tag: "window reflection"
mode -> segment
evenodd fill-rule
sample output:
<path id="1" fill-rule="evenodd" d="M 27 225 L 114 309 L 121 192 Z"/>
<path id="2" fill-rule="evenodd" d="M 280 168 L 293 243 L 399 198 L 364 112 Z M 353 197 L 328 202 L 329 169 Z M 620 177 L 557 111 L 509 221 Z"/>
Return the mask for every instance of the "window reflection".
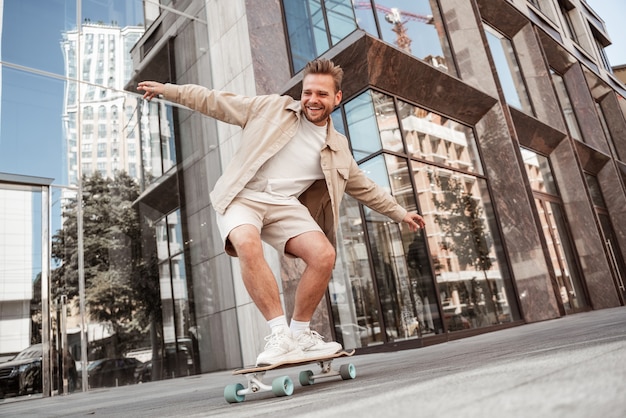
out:
<path id="1" fill-rule="evenodd" d="M 442 327 L 439 317 L 436 294 L 429 260 L 423 235 L 405 231 L 396 223 L 368 208 L 364 209 L 372 261 L 374 267 L 379 299 L 382 309 L 387 341 L 394 341 L 419 337 L 428 334 L 441 331 Z M 412 192 L 410 176 L 406 160 L 389 155 L 375 157 L 361 166 L 366 173 L 381 186 L 386 187 L 399 202 L 409 210 L 416 210 L 414 196 Z"/>
<path id="2" fill-rule="evenodd" d="M 610 213 L 605 202 L 600 183 L 597 176 L 585 172 L 585 178 L 594 207 L 594 209 L 598 217 L 603 235 L 603 240 L 613 274 L 616 288 L 621 292 L 623 296 L 626 296 L 626 289 L 624 285 L 624 280 L 626 277 L 626 263 L 623 257 L 619 241 L 611 220 Z"/>
<path id="3" fill-rule="evenodd" d="M 179 376 L 194 373 L 193 350 L 190 337 L 193 333 L 190 317 L 187 275 L 186 270 L 180 211 L 176 210 L 156 223 L 157 241 L 157 254 L 159 262 L 159 277 L 163 324 L 163 339 L 165 344 L 164 355 L 165 364 L 159 365 L 152 364 L 152 373 L 175 375 Z M 185 359 L 181 362 L 175 359 L 180 357 Z M 157 366 L 162 368 L 157 370 Z"/>
<path id="4" fill-rule="evenodd" d="M 490 218 L 492 212 L 483 196 L 487 194 L 486 182 L 482 179 L 458 173 L 447 169 L 420 164 L 414 164 L 415 182 L 419 191 L 419 199 L 426 221 L 426 230 L 441 303 L 447 328 L 451 331 L 482 327 L 510 321 L 515 317 L 507 292 L 509 287 L 498 259 L 499 238 L 490 227 L 495 223 Z"/>
<path id="5" fill-rule="evenodd" d="M 63 129 L 74 120 L 68 117 L 64 122 L 59 118 L 63 113 L 63 95 L 65 90 L 64 81 L 2 66 L 2 76 L 0 126 L 0 171 L 7 173 L 53 178 L 55 184 L 66 184 L 68 174 L 66 167 L 67 158 L 65 154 L 66 142 L 63 138 Z M 76 131 L 68 133 L 67 138 L 76 147 Z M 36 114 L 36 121 L 32 116 Z"/>
<path id="6" fill-rule="evenodd" d="M 371 92 L 368 91 L 345 103 L 344 107 L 348 126 L 348 130 L 351 141 L 354 157 L 357 161 L 379 150 L 382 146 L 376 120 L 376 110 L 373 103 Z"/>
<path id="7" fill-rule="evenodd" d="M 358 203 L 347 195 L 342 205 L 340 218 L 341 226 L 338 232 L 338 258 L 329 289 L 337 338 L 346 348 L 370 346 L 386 342 L 417 338 L 424 335 L 442 331 L 442 326 L 438 312 L 437 299 L 424 237 L 421 233 L 416 234 L 400 228 L 397 224 L 365 207 L 365 225 L 362 219 Z M 381 156 L 365 163 L 363 169 L 380 184 L 388 188 L 408 207 L 415 207 L 414 198 L 407 192 L 408 175 L 406 161 L 388 156 L 389 175 Z"/>
<path id="8" fill-rule="evenodd" d="M 533 112 L 528 94 L 512 43 L 510 40 L 494 29 L 487 25 L 484 25 L 485 32 L 498 77 L 507 103 L 529 114 L 533 114 Z"/>
<path id="9" fill-rule="evenodd" d="M 52 345 L 67 341 L 67 351 L 78 364 L 73 370 L 65 354 L 53 355 L 52 370 L 85 371 L 88 363 L 97 359 L 107 364 L 118 364 L 121 357 L 133 357 L 141 361 L 142 381 L 191 373 L 186 368 L 194 362 L 176 357 L 192 351 L 188 338 L 173 334 L 178 343 L 162 344 L 161 303 L 156 243 L 148 227 L 142 242 L 137 209 L 133 205 L 143 187 L 142 179 L 165 172 L 176 163 L 172 108 L 162 105 L 147 109 L 143 123 L 141 102 L 136 94 L 123 92 L 133 72 L 130 50 L 144 33 L 143 0 L 113 1 L 92 0 L 70 1 L 52 0 L 40 3 L 17 1 L 5 2 L 2 12 L 2 46 L 0 171 L 54 179 L 55 191 L 51 211 L 52 254 L 51 291 L 54 302 L 51 308 Z M 176 301 L 188 300 L 182 237 L 179 233 L 168 247 L 168 268 L 175 283 L 173 295 Z M 78 187 L 82 190 L 84 275 L 86 311 L 79 312 L 78 221 Z M 186 303 L 176 303 L 172 311 L 176 329 L 184 333 L 190 328 L 190 314 Z M 68 382 L 55 378 L 52 389 L 61 393 Z M 143 149 L 148 151 L 147 173 L 141 158 Z M 81 330 L 85 334 L 87 346 L 81 344 Z M 76 16 L 77 4 L 83 16 Z M 181 224 L 172 217 L 169 224 Z M 87 326 L 82 330 L 81 314 Z M 98 386 L 96 379 L 86 385 Z M 155 373 L 149 373 L 153 360 Z M 2 332 L 2 347 L 6 333 Z"/>
<path id="10" fill-rule="evenodd" d="M 582 135 L 581 135 L 578 123 L 563 77 L 551 69 L 551 73 L 553 82 L 557 93 L 557 97 L 561 105 L 570 135 L 575 139 L 582 140 Z"/>
<path id="11" fill-rule="evenodd" d="M 340 208 L 340 226 L 337 237 L 337 260 L 329 287 L 330 296 L 337 340 L 346 348 L 359 348 L 382 343 L 383 339 L 381 333 L 380 314 L 372 274 L 363 225 L 358 203 L 347 195 Z"/>
<path id="12" fill-rule="evenodd" d="M 354 6 L 359 27 L 371 34 L 382 39 L 444 71 L 448 70 L 450 61 L 448 49 L 448 43 L 438 13 L 438 6 L 436 1 L 428 0 L 383 0 L 369 1 L 354 1 Z"/>
<path id="13" fill-rule="evenodd" d="M 288 30 L 291 55 L 294 72 L 300 71 L 308 61 L 320 55 L 359 27 L 376 37 L 382 39 L 444 71 L 448 70 L 450 59 L 448 43 L 439 14 L 437 2 L 433 0 L 379 0 L 375 1 L 325 0 L 308 0 L 304 1 L 282 1 Z"/>
<path id="14" fill-rule="evenodd" d="M 89 174 L 97 170 L 104 176 L 112 176 L 119 171 L 130 173 L 135 179 L 139 173 L 138 161 L 129 158 L 126 144 L 132 144 L 132 149 L 138 146 L 138 138 L 131 138 L 127 136 L 128 131 L 122 127 L 137 125 L 135 113 L 123 114 L 116 109 L 129 107 L 136 109 L 139 102 L 138 98 L 131 95 L 120 93 L 131 76 L 129 69 L 132 65 L 128 49 L 140 38 L 144 31 L 143 26 L 120 26 L 116 23 L 93 22 L 86 17 L 80 32 L 76 29 L 64 31 L 62 46 L 67 69 L 71 68 L 78 55 L 81 61 L 75 63 L 82 68 L 82 79 L 103 86 L 97 89 L 93 84 L 79 86 L 80 91 L 79 103 L 76 103 L 72 95 L 67 95 L 64 104 L 64 114 L 68 121 L 65 131 L 66 141 L 78 132 L 77 115 L 82 115 L 82 141 L 88 143 L 93 140 L 94 127 L 97 131 L 98 153 L 94 155 L 85 154 L 80 169 Z M 79 170 L 77 162 L 76 147 L 68 143 L 67 147 L 69 154 L 68 176 L 72 185 L 78 184 Z M 83 43 L 83 53 L 79 55 L 75 49 Z M 125 77 L 117 77 L 121 68 Z M 86 14 L 94 9 L 87 8 Z"/>
<path id="15" fill-rule="evenodd" d="M 428 161 L 449 167 L 475 173 L 482 174 L 482 167 L 478 158 L 473 131 L 467 127 L 447 118 L 425 109 L 399 101 L 399 114 L 409 153 L 412 157 Z"/>
<path id="16" fill-rule="evenodd" d="M 502 267 L 503 253 L 485 179 L 476 176 L 483 174 L 472 129 L 440 115 L 401 101 L 375 91 L 367 91 L 344 104 L 348 132 L 355 157 L 362 160 L 360 167 L 368 177 L 389 191 L 403 207 L 423 214 L 427 227 L 416 235 L 383 216 L 364 207 L 362 220 L 355 206 L 351 211 L 352 219 L 342 222 L 342 233 L 353 237 L 342 241 L 352 248 L 355 241 L 366 246 L 361 257 L 369 257 L 369 268 L 365 277 L 367 286 L 358 281 L 359 295 L 371 285 L 379 307 L 366 318 L 355 322 L 350 304 L 357 302 L 344 294 L 341 298 L 348 306 L 337 306 L 334 313 L 338 332 L 342 331 L 346 339 L 351 335 L 343 327 L 352 328 L 355 323 L 358 331 L 374 329 L 373 337 L 360 343 L 384 342 L 415 338 L 434 333 L 484 327 L 518 319 L 516 300 L 508 300 L 513 291 L 508 269 Z M 338 259 L 344 257 L 341 270 L 336 271 L 338 283 L 336 288 L 346 292 L 355 259 L 354 250 L 340 247 Z M 332 120 L 341 120 L 337 112 Z M 386 154 L 385 150 L 393 151 L 396 155 Z M 440 316 L 440 310 L 444 313 L 444 322 Z"/>
<path id="17" fill-rule="evenodd" d="M 553 177 L 552 172 L 547 159 L 528 149 L 522 148 L 521 151 L 522 157 L 526 171 L 532 190 L 553 195 L 558 195 L 555 181 Z"/>
<path id="18" fill-rule="evenodd" d="M 529 0 L 530 3 L 538 9 L 548 18 L 553 22 L 555 22 L 555 17 L 553 7 L 553 0 Z"/>
<path id="19" fill-rule="evenodd" d="M 556 286 L 559 290 L 559 297 L 566 312 L 571 312 L 583 308 L 587 304 L 573 244 L 570 239 L 567 222 L 549 162 L 547 158 L 530 150 L 521 148 L 527 176 L 534 192 L 536 205 L 544 236 L 550 256 L 551 265 L 556 277 Z"/>

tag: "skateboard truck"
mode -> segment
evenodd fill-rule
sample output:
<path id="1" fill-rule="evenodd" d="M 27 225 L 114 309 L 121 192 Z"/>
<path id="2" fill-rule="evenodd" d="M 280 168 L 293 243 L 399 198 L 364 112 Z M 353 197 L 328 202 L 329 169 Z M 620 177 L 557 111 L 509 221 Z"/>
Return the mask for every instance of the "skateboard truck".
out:
<path id="1" fill-rule="evenodd" d="M 299 373 L 299 383 L 303 386 L 313 385 L 317 379 L 327 378 L 337 376 L 341 376 L 342 380 L 347 380 L 356 378 L 356 368 L 352 363 L 341 365 L 339 370 L 333 370 L 331 366 L 332 362 L 332 360 L 324 360 L 317 362 L 321 369 L 321 373 L 317 374 L 310 370 L 306 370 Z"/>
<path id="2" fill-rule="evenodd" d="M 294 385 L 291 379 L 287 376 L 282 376 L 274 379 L 271 385 L 266 384 L 263 380 L 263 378 L 266 372 L 262 371 L 260 372 L 251 373 L 246 375 L 248 383 L 247 387 L 245 387 L 239 383 L 226 386 L 224 390 L 224 398 L 230 403 L 238 403 L 244 401 L 246 395 L 259 392 L 272 392 L 276 397 L 289 396 L 293 393 Z"/>

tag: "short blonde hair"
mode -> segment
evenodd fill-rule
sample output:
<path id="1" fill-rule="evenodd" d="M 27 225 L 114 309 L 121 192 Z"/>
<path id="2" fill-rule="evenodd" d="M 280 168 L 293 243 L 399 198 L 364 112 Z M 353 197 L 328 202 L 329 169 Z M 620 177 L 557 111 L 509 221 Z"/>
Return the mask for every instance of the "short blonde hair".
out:
<path id="1" fill-rule="evenodd" d="M 303 75 L 303 79 L 310 74 L 322 74 L 331 75 L 334 81 L 335 87 L 335 93 L 341 90 L 343 75 L 344 74 L 342 69 L 339 65 L 335 65 L 331 60 L 320 58 L 311 61 L 307 63 L 304 69 Z"/>

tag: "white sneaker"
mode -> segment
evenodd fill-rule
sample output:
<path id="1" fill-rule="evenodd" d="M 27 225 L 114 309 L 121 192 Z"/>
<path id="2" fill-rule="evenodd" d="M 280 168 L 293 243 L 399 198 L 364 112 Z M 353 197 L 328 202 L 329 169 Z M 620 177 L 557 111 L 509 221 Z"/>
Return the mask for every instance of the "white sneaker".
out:
<path id="1" fill-rule="evenodd" d="M 293 339 L 289 330 L 284 328 L 280 328 L 265 338 L 266 344 L 263 352 L 259 354 L 256 362 L 257 366 L 265 366 L 275 364 L 281 362 L 286 362 L 299 360 L 303 358 L 303 354 L 296 341 Z"/>
<path id="2" fill-rule="evenodd" d="M 307 329 L 300 334 L 295 340 L 296 340 L 305 358 L 323 357 L 334 354 L 342 350 L 344 348 L 338 342 L 324 342 L 322 336 L 318 333 L 307 328 Z"/>

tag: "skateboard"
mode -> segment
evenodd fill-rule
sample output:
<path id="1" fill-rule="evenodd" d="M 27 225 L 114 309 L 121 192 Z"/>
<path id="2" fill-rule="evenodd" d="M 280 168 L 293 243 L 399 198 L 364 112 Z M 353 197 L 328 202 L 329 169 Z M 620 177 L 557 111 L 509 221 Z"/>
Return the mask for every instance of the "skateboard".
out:
<path id="1" fill-rule="evenodd" d="M 314 363 L 318 363 L 322 371 L 317 374 L 310 370 L 300 371 L 299 378 L 299 383 L 303 386 L 313 385 L 317 379 L 339 376 L 344 380 L 356 379 L 356 367 L 351 363 L 341 365 L 339 369 L 332 369 L 332 363 L 334 359 L 342 357 L 350 357 L 355 353 L 355 349 L 349 352 L 342 351 L 329 356 L 325 356 L 293 361 L 282 362 L 267 366 L 250 366 L 234 370 L 232 375 L 244 375 L 247 379 L 247 387 L 240 383 L 232 384 L 225 387 L 224 392 L 224 398 L 229 403 L 237 403 L 245 401 L 245 395 L 256 393 L 267 392 L 271 392 L 277 397 L 293 395 L 294 385 L 289 376 L 281 376 L 273 379 L 271 383 L 264 381 L 265 373 L 268 371 Z"/>

